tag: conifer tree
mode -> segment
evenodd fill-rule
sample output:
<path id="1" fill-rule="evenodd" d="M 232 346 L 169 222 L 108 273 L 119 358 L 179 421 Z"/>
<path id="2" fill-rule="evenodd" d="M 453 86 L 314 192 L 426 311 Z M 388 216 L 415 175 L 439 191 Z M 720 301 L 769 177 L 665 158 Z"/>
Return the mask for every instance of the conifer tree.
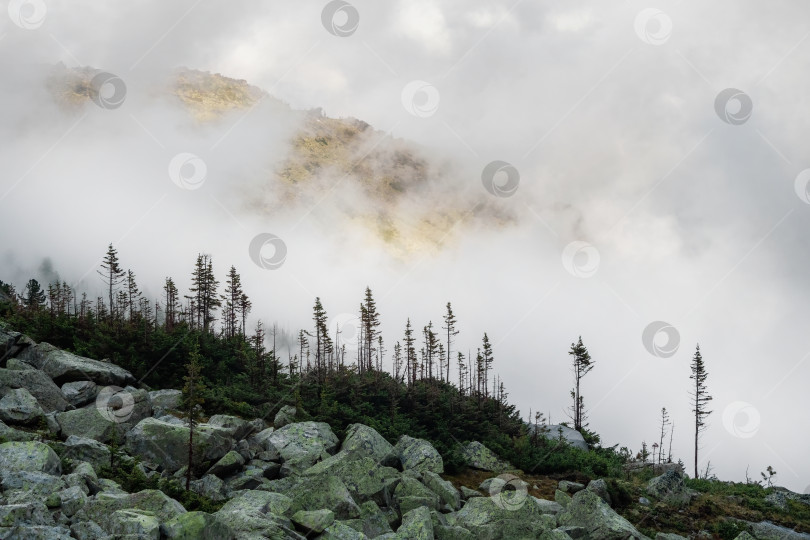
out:
<path id="1" fill-rule="evenodd" d="M 415 340 L 413 336 L 413 331 L 409 317 L 407 320 L 404 337 L 406 372 L 409 386 L 415 384 L 416 380 L 416 361 Z"/>
<path id="2" fill-rule="evenodd" d="M 128 311 L 128 316 L 130 320 L 133 320 L 141 304 L 141 293 L 139 290 L 135 280 L 135 273 L 131 270 L 126 271 L 125 284 L 125 290 L 127 298 L 126 300 Z"/>
<path id="3" fill-rule="evenodd" d="M 177 322 L 177 318 L 180 307 L 178 297 L 178 290 L 171 277 L 166 277 L 164 286 L 163 288 L 165 292 L 165 327 L 167 330 L 171 330 Z"/>
<path id="4" fill-rule="evenodd" d="M 446 379 L 449 384 L 450 378 L 450 370 L 451 348 L 453 339 L 459 332 L 456 328 L 456 319 L 449 301 L 446 306 L 446 313 L 443 318 L 445 323 L 443 328 L 446 332 L 446 356 L 447 360 L 446 371 Z"/>
<path id="5" fill-rule="evenodd" d="M 109 311 L 111 318 L 116 318 L 116 312 L 114 300 L 114 296 L 118 286 L 124 279 L 125 274 L 119 263 L 117 250 L 110 243 L 107 252 L 102 260 L 101 269 L 97 271 L 108 287 Z"/>
<path id="6" fill-rule="evenodd" d="M 215 278 L 213 271 L 212 262 L 210 255 L 204 254 L 200 254 L 197 259 L 192 277 L 192 286 L 190 290 L 193 294 L 192 298 L 196 303 L 196 311 L 195 316 L 198 328 L 202 324 L 202 331 L 208 333 L 211 329 L 211 324 L 215 320 L 214 313 L 214 309 L 220 306 L 221 302 L 217 294 L 217 288 L 219 283 Z"/>
<path id="7" fill-rule="evenodd" d="M 664 440 L 666 433 L 666 428 L 671 424 L 668 413 L 665 407 L 662 407 L 661 412 L 661 427 L 659 447 L 659 452 L 657 458 L 659 464 L 663 462 L 664 446 Z"/>
<path id="8" fill-rule="evenodd" d="M 580 387 L 582 378 L 593 368 L 594 363 L 587 349 L 584 345 L 580 336 L 576 344 L 572 343 L 569 355 L 573 356 L 573 368 L 575 388 L 571 390 L 571 396 L 573 400 L 573 404 L 571 408 L 573 414 L 574 428 L 579 431 L 583 428 L 585 417 L 584 401 Z"/>
<path id="9" fill-rule="evenodd" d="M 690 379 L 694 380 L 694 386 L 690 393 L 691 399 L 692 411 L 695 415 L 694 466 L 695 478 L 699 478 L 698 463 L 699 441 L 700 434 L 706 429 L 706 418 L 712 411 L 708 410 L 708 402 L 712 400 L 712 396 L 708 393 L 706 382 L 708 375 L 698 344 L 690 366 L 691 370 Z"/>
<path id="10" fill-rule="evenodd" d="M 221 298 L 224 303 L 222 318 L 223 322 L 223 331 L 226 336 L 230 338 L 234 337 L 239 330 L 240 318 L 240 310 L 244 293 L 241 283 L 241 278 L 234 266 L 231 266 L 227 276 L 225 291 Z"/>
<path id="11" fill-rule="evenodd" d="M 201 414 L 201 407 L 204 402 L 202 395 L 205 390 L 201 375 L 201 361 L 196 341 L 192 346 L 189 358 L 189 362 L 186 366 L 187 374 L 184 378 L 185 384 L 182 390 L 182 401 L 183 405 L 189 425 L 188 458 L 186 476 L 186 490 L 190 489 L 190 484 L 194 461 L 194 432 L 197 422 L 200 418 Z"/>

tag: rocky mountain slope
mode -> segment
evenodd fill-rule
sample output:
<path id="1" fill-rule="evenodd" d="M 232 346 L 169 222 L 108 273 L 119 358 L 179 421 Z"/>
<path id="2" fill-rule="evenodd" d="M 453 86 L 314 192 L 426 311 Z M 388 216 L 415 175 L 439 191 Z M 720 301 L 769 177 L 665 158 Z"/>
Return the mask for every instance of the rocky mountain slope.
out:
<path id="1" fill-rule="evenodd" d="M 184 68 L 176 71 L 171 79 L 151 89 L 154 100 L 164 100 L 187 112 L 191 121 L 199 125 L 231 127 L 243 115 L 256 115 L 271 129 L 280 124 L 297 127 L 287 144 L 285 159 L 278 163 L 264 163 L 265 176 L 254 180 L 243 196 L 244 211 L 268 216 L 299 204 L 308 210 L 339 186 L 341 194 L 333 211 L 321 216 L 316 212 L 312 219 L 334 220 L 335 213 L 359 226 L 394 254 L 403 256 L 417 251 L 436 250 L 454 238 L 454 227 L 468 223 L 503 228 L 515 219 L 510 210 L 485 192 L 478 177 L 462 177 L 457 164 L 411 142 L 391 137 L 354 118 L 329 118 L 319 109 L 304 111 L 294 109 L 246 81 Z M 89 107 L 100 91 L 91 83 L 99 70 L 87 67 L 68 68 L 60 64 L 54 68 L 49 78 L 49 89 L 55 100 L 67 110 Z"/>
<path id="2" fill-rule="evenodd" d="M 194 427 L 194 459 L 189 493 L 184 490 L 188 461 L 189 425 L 181 413 L 181 391 L 171 389 L 151 391 L 141 388 L 130 373 L 108 362 L 79 357 L 0 326 L 0 538 L 134 538 L 449 539 L 632 539 L 650 538 L 612 508 L 620 504 L 610 482 L 597 478 L 585 484 L 565 480 L 555 484 L 553 497 L 535 497 L 537 480 L 513 469 L 478 442 L 465 443 L 460 449 L 471 471 L 486 478 L 478 485 L 445 474 L 443 458 L 429 442 L 404 435 L 393 445 L 371 427 L 353 423 L 341 441 L 326 423 L 300 420 L 300 411 L 289 405 L 280 407 L 272 422 L 214 414 Z M 701 495 L 686 486 L 680 468 L 674 464 L 648 482 L 639 505 L 670 513 L 681 512 Z M 809 539 L 808 535 L 769 523 L 737 521 L 740 539 Z M 810 497 L 783 491 L 771 493 L 774 505 L 810 504 Z M 673 533 L 657 533 L 656 540 L 686 538 Z M 693 537 L 712 538 L 708 533 L 696 533 Z"/>

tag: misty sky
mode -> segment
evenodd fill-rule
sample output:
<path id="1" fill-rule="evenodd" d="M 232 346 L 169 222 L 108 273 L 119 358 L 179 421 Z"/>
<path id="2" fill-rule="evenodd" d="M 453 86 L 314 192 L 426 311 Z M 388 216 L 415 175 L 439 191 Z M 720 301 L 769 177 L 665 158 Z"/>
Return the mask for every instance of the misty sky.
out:
<path id="1" fill-rule="evenodd" d="M 353 313 L 367 284 L 376 292 L 388 348 L 401 336 L 407 316 L 418 326 L 439 321 L 449 300 L 460 322 L 459 347 L 474 352 L 486 330 L 495 346 L 495 368 L 524 417 L 530 408 L 564 421 L 571 385 L 569 346 L 581 334 L 597 365 L 582 384 L 591 426 L 607 443 L 637 449 L 656 440 L 661 407 L 667 407 L 675 423 L 674 454 L 692 470 L 688 365 L 698 341 L 708 368 L 713 413 L 702 441 L 701 470 L 708 459 L 719 478 L 741 480 L 772 465 L 779 473 L 777 483 L 799 492 L 810 488 L 810 331 L 808 272 L 810 268 L 810 172 L 810 125 L 810 5 L 798 2 L 715 1 L 709 2 L 420 0 L 377 2 L 356 0 L 329 16 L 327 2 L 292 0 L 264 3 L 242 1 L 110 2 L 12 0 L 0 18 L 0 278 L 21 288 L 29 277 L 53 278 L 41 265 L 47 256 L 60 277 L 95 296 L 102 289 L 95 270 L 110 241 L 151 298 L 159 296 L 164 276 L 171 275 L 185 288 L 197 252 L 211 253 L 221 281 L 231 263 L 239 270 L 254 304 L 253 316 L 294 331 L 309 324 L 314 296 L 320 296 L 330 317 Z M 200 125 L 162 89 L 179 65 L 246 80 L 300 110 L 321 107 L 328 116 L 362 118 L 385 136 L 412 140 L 436 160 L 455 164 L 437 209 L 458 193 L 476 190 L 518 218 L 510 227 L 459 224 L 443 249 L 394 257 L 355 223 L 342 219 L 341 207 L 370 204 L 343 181 L 320 198 L 269 215 L 248 211 L 250 201 L 274 191 L 267 183 L 299 121 L 296 115 L 270 117 L 265 104 Z M 91 66 L 119 76 L 127 87 L 121 107 L 60 108 L 46 87 L 47 68 L 60 61 L 68 67 Z M 259 233 L 277 234 L 287 246 L 287 260 L 276 270 L 261 269 L 248 254 L 250 242 Z M 205 165 L 204 181 L 193 190 L 175 185 L 167 171 L 175 155 L 191 152 Z M 511 164 L 520 175 L 516 192 L 488 195 L 480 175 L 496 159 Z M 645 347 L 643 329 L 659 320 L 676 328 L 679 338 L 668 343 L 664 331 Z"/>

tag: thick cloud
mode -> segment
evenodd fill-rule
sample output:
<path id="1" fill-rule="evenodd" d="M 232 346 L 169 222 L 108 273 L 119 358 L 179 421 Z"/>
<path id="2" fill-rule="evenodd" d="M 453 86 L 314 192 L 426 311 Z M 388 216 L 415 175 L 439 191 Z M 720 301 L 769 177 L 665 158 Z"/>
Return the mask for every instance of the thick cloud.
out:
<path id="1" fill-rule="evenodd" d="M 520 410 L 539 409 L 562 421 L 571 386 L 567 348 L 581 333 L 597 364 L 583 384 L 591 425 L 607 442 L 638 448 L 655 440 L 660 409 L 666 406 L 675 420 L 674 454 L 692 467 L 688 363 L 698 341 L 707 363 L 714 411 L 702 443 L 701 469 L 709 459 L 719 477 L 737 479 L 773 464 L 782 485 L 802 491 L 810 482 L 807 459 L 810 364 L 807 325 L 810 206 L 796 192 L 795 177 L 810 165 L 805 150 L 810 43 L 805 26 L 809 7 L 797 4 L 719 1 L 709 4 L 576 1 L 561 3 L 446 1 L 353 2 L 359 16 L 358 29 L 345 38 L 330 34 L 322 24 L 323 2 L 289 0 L 258 7 L 255 2 L 47 2 L 41 27 L 25 30 L 0 16 L 2 203 L 0 273 L 17 284 L 46 270 L 93 290 L 100 288 L 93 269 L 111 240 L 154 297 L 165 274 L 183 280 L 198 252 L 211 252 L 220 275 L 236 264 L 254 298 L 255 315 L 294 330 L 308 323 L 313 296 L 320 295 L 330 315 L 353 312 L 367 283 L 377 293 L 389 347 L 399 337 L 407 315 L 419 326 L 440 319 L 445 302 L 452 301 L 461 323 L 460 348 L 474 351 L 485 330 L 495 344 L 497 370 Z M 285 154 L 288 137 L 299 127 L 293 117 L 269 126 L 261 110 L 234 113 L 202 128 L 173 103 L 152 93 L 178 65 L 245 79 L 299 109 L 322 107 L 330 117 L 355 116 L 394 136 L 410 139 L 457 165 L 451 189 L 482 189 L 480 174 L 493 159 L 509 162 L 521 173 L 517 193 L 497 202 L 521 218 L 514 227 L 462 227 L 441 252 L 415 252 L 405 259 L 392 257 L 339 209 L 368 203 L 342 183 L 315 208 L 294 206 L 275 216 L 246 211 L 245 201 Z M 45 88 L 40 66 L 61 61 L 70 66 L 89 65 L 117 74 L 127 83 L 127 101 L 117 110 L 89 106 L 69 114 L 56 107 Z M 286 263 L 276 271 L 262 270 L 251 262 L 246 247 L 259 231 L 279 234 L 289 247 Z M 208 167 L 204 186 L 192 191 L 178 189 L 166 175 L 170 159 L 183 151 L 201 156 Z M 641 341 L 645 326 L 660 319 L 678 329 L 681 347 L 668 359 L 652 356 Z M 754 105 L 750 118 L 738 125 L 721 120 L 714 100 L 726 88 L 742 89 Z M 598 251 L 599 266 L 587 246 L 573 259 L 566 245 L 585 241 Z M 719 110 L 737 118 L 738 100 Z M 334 23 L 348 28 L 345 12 Z M 420 89 L 403 101 L 403 89 Z"/>

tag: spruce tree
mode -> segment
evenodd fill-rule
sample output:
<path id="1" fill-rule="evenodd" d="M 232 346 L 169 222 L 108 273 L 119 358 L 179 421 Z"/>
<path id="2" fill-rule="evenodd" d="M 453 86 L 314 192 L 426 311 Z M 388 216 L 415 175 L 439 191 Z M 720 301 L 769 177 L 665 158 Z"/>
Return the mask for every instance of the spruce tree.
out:
<path id="1" fill-rule="evenodd" d="M 199 353 L 198 344 L 194 342 L 191 349 L 189 357 L 189 362 L 186 366 L 187 374 L 184 378 L 185 383 L 182 392 L 182 402 L 189 425 L 188 458 L 186 476 L 186 490 L 190 489 L 190 484 L 194 461 L 194 432 L 196 424 L 201 415 L 201 407 L 204 402 L 202 395 L 205 390 L 201 374 L 201 359 Z"/>
<path id="2" fill-rule="evenodd" d="M 28 309 L 35 311 L 43 307 L 46 303 L 46 295 L 38 281 L 32 278 L 27 282 L 24 295 L 22 300 L 24 306 Z"/>
<path id="3" fill-rule="evenodd" d="M 708 375 L 698 344 L 690 366 L 691 370 L 690 379 L 694 380 L 694 386 L 690 393 L 691 398 L 692 411 L 695 415 L 694 468 L 694 478 L 699 478 L 698 465 L 699 440 L 700 434 L 707 428 L 705 419 L 712 411 L 708 410 L 708 402 L 712 400 L 712 396 L 708 392 L 706 384 L 706 380 Z"/>
<path id="4" fill-rule="evenodd" d="M 98 272 L 108 287 L 109 311 L 111 318 L 115 319 L 116 315 L 114 296 L 118 285 L 124 280 L 125 274 L 119 263 L 117 250 L 110 243 L 107 252 L 102 261 L 101 268 Z"/>
<path id="5" fill-rule="evenodd" d="M 584 401 L 580 387 L 582 378 L 593 368 L 594 363 L 587 349 L 584 345 L 581 336 L 576 344 L 572 343 L 569 355 L 573 356 L 573 369 L 575 384 L 575 388 L 571 390 L 571 396 L 573 400 L 573 404 L 571 408 L 573 414 L 574 428 L 579 431 L 583 428 L 585 417 Z"/>
<path id="6" fill-rule="evenodd" d="M 456 319 L 449 301 L 446 306 L 446 313 L 443 318 L 445 324 L 443 328 L 446 332 L 446 356 L 447 360 L 446 371 L 446 380 L 449 384 L 450 378 L 450 370 L 451 348 L 453 339 L 459 332 L 456 328 Z"/>

